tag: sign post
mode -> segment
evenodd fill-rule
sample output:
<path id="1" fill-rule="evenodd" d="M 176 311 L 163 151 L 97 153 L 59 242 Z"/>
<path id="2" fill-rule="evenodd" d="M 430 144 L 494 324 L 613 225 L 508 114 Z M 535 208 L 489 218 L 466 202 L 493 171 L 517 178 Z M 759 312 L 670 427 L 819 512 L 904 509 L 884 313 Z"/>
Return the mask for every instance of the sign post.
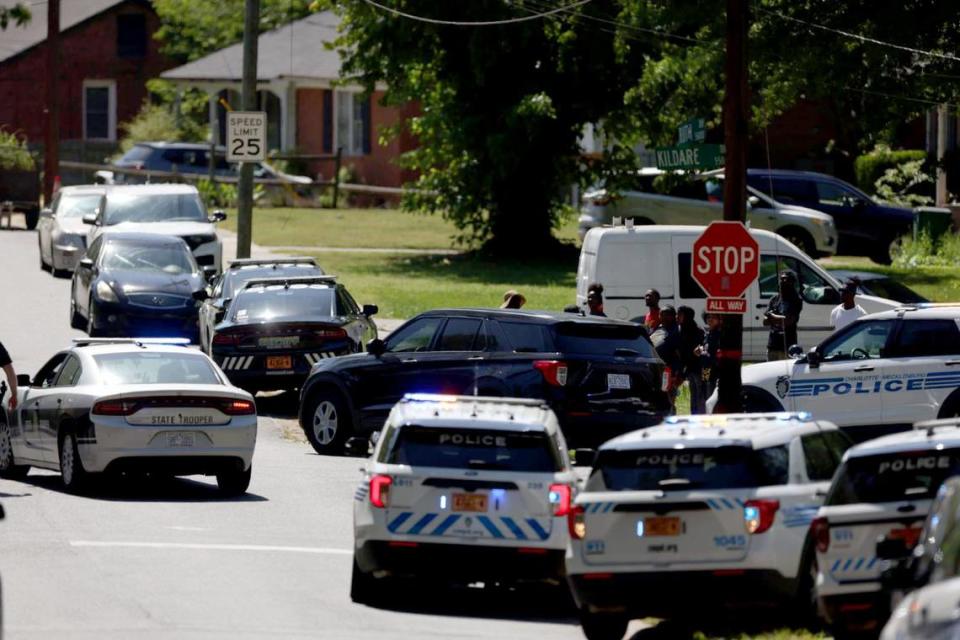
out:
<path id="1" fill-rule="evenodd" d="M 227 141 L 226 158 L 228 162 L 262 162 L 266 160 L 266 148 L 267 118 L 265 112 L 255 111 L 227 111 L 226 135 Z"/>

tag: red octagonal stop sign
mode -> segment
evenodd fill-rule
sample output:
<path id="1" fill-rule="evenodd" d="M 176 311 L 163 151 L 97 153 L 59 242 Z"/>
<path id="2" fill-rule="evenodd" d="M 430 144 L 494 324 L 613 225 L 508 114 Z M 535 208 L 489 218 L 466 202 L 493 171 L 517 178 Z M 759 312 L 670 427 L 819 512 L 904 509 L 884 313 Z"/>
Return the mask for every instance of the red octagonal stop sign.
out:
<path id="1" fill-rule="evenodd" d="M 759 276 L 759 246 L 742 222 L 718 221 L 710 224 L 694 243 L 691 269 L 693 278 L 710 297 L 723 298 L 735 298 L 741 296 L 754 280 Z"/>

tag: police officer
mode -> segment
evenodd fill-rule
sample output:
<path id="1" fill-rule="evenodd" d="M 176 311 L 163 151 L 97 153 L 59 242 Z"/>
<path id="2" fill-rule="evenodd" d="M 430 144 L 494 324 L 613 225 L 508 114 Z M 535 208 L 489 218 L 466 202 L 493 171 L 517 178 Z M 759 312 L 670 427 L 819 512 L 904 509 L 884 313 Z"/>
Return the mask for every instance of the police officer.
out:
<path id="1" fill-rule="evenodd" d="M 0 368 L 2 368 L 6 376 L 10 393 L 8 401 L 8 407 L 12 412 L 17 406 L 17 390 L 18 390 L 15 370 L 9 355 L 1 342 L 0 344 Z"/>
<path id="2" fill-rule="evenodd" d="M 770 327 L 767 349 L 767 361 L 786 359 L 789 347 L 798 343 L 797 327 L 802 309 L 803 303 L 798 291 L 796 277 L 792 271 L 785 270 L 780 273 L 779 280 L 779 294 L 772 297 L 764 317 L 763 325 Z"/>

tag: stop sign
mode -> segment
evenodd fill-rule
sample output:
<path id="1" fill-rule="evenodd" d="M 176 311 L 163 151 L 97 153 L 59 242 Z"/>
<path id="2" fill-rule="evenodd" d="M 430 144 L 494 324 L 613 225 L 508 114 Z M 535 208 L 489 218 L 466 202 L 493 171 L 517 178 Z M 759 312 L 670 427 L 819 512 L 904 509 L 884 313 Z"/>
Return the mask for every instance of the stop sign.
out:
<path id="1" fill-rule="evenodd" d="M 691 275 L 710 297 L 723 298 L 735 298 L 741 296 L 754 280 L 759 276 L 759 246 L 743 223 L 731 221 L 717 221 L 710 224 L 694 243 Z"/>

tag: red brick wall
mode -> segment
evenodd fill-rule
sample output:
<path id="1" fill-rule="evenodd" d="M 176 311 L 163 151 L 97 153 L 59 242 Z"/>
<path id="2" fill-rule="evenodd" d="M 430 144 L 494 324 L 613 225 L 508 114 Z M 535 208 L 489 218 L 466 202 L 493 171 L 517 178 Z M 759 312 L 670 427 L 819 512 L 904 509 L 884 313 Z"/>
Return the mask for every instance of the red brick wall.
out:
<path id="1" fill-rule="evenodd" d="M 131 1 L 121 4 L 61 34 L 61 62 L 58 82 L 60 89 L 60 134 L 62 140 L 83 139 L 82 113 L 84 80 L 111 79 L 116 81 L 118 138 L 122 135 L 118 125 L 129 120 L 136 114 L 147 95 L 146 82 L 176 64 L 159 53 L 159 43 L 151 37 L 159 27 L 159 18 L 145 3 Z M 0 64 L 0 126 L 23 132 L 31 143 L 42 143 L 44 128 L 43 108 L 44 104 L 45 50 L 42 44 Z M 117 14 L 142 13 L 146 15 L 147 55 L 137 60 L 122 59 L 117 56 Z"/>

